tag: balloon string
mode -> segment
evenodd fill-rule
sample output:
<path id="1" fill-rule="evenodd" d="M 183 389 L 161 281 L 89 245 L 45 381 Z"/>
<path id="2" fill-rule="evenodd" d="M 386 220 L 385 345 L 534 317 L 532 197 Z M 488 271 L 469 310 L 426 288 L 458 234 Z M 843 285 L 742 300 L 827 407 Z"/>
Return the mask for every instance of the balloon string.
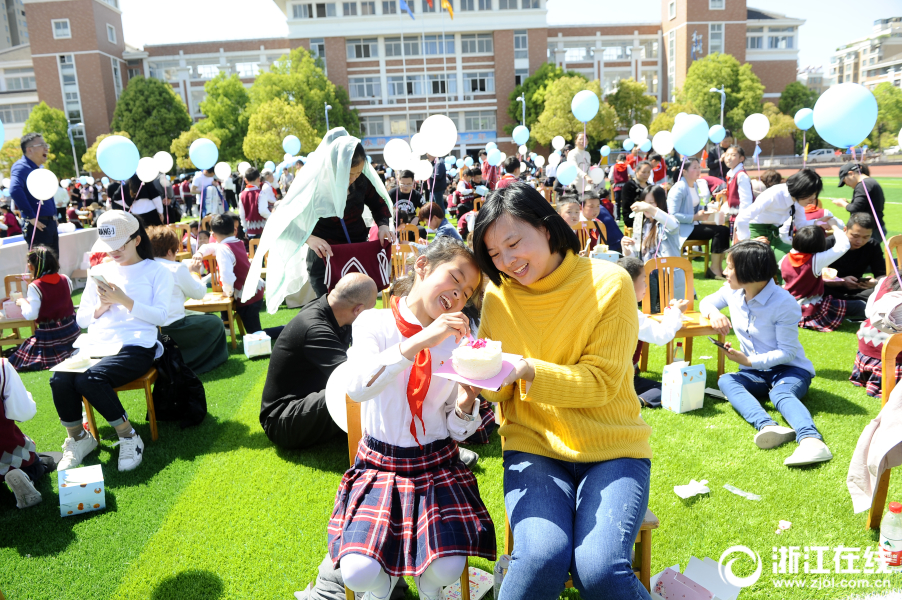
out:
<path id="1" fill-rule="evenodd" d="M 758 175 L 759 182 L 761 178 L 760 168 L 759 157 L 760 149 L 759 143 L 757 140 L 755 143 L 755 152 L 754 150 L 756 166 Z"/>
<path id="2" fill-rule="evenodd" d="M 803 169 L 806 168 L 807 150 L 806 133 L 808 132 L 805 130 L 803 130 L 803 153 L 802 151 L 803 157 Z"/>
<path id="3" fill-rule="evenodd" d="M 864 177 L 862 177 L 861 184 L 863 187 L 872 212 L 874 216 L 877 227 L 883 241 L 884 246 L 889 254 L 890 262 L 893 268 L 895 275 L 902 287 L 902 278 L 897 265 L 897 261 L 892 258 L 892 250 L 889 245 L 881 222 L 878 217 L 867 187 L 864 181 Z M 858 172 L 863 175 L 861 167 L 861 163 L 857 159 L 854 146 L 849 148 L 853 158 L 858 163 Z"/>
<path id="4" fill-rule="evenodd" d="M 658 239 L 658 243 L 656 247 L 655 252 L 654 258 L 657 259 L 659 251 L 660 246 L 663 240 L 664 235 L 666 235 L 666 232 L 662 232 L 660 228 L 656 228 L 656 232 Z M 681 155 L 682 159 L 681 165 L 678 177 L 675 185 L 681 180 L 683 169 L 686 161 L 685 156 Z"/>
<path id="5" fill-rule="evenodd" d="M 35 222 L 33 228 L 33 232 L 31 241 L 29 245 L 29 251 L 33 248 L 35 237 L 37 229 L 37 225 L 39 221 L 40 213 L 44 200 L 39 200 L 39 205 L 38 210 L 35 217 Z"/>

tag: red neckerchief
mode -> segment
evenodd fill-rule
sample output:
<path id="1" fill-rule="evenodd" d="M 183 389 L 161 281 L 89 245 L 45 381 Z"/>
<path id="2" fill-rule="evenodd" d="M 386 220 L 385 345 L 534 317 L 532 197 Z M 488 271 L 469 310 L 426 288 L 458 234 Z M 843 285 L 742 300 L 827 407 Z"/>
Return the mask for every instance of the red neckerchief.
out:
<path id="1" fill-rule="evenodd" d="M 419 419 L 425 432 L 425 425 L 423 421 L 423 406 L 431 381 L 431 371 L 432 365 L 430 349 L 426 348 L 417 353 L 410 375 L 407 387 L 407 394 L 408 404 L 412 414 L 410 430 L 415 440 L 419 443 L 416 432 L 415 420 Z M 423 330 L 422 326 L 412 324 L 406 321 L 401 314 L 399 307 L 400 297 L 394 295 L 391 300 L 391 307 L 398 329 L 405 338 L 409 338 Z"/>
<path id="2" fill-rule="evenodd" d="M 813 204 L 806 205 L 805 210 L 806 219 L 813 220 L 821 218 L 825 216 L 824 210 L 817 203 Z"/>
<path id="3" fill-rule="evenodd" d="M 48 284 L 54 285 L 60 282 L 61 277 L 57 272 L 52 274 L 47 274 L 39 278 L 38 280 Z"/>
<path id="4" fill-rule="evenodd" d="M 813 254 L 807 253 L 794 252 L 790 252 L 786 257 L 790 260 L 790 264 L 794 267 L 799 268 L 807 262 L 811 260 Z"/>

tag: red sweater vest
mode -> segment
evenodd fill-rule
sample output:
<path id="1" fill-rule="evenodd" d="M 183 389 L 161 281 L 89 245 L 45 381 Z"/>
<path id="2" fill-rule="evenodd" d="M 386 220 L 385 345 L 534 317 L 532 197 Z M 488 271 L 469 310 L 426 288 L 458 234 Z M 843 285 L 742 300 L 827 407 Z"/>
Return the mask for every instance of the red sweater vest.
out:
<path id="1" fill-rule="evenodd" d="M 263 299 L 265 290 L 261 289 L 247 302 L 241 302 L 240 298 L 241 292 L 244 288 L 250 267 L 250 262 L 243 243 L 239 240 L 228 242 L 226 244 L 232 252 L 235 257 L 236 261 L 234 268 L 234 272 L 236 279 L 234 287 L 235 292 L 234 296 L 240 306 L 251 304 Z M 256 286 L 256 282 L 251 283 Z"/>
<path id="2" fill-rule="evenodd" d="M 727 195 L 728 203 L 730 208 L 739 208 L 740 204 L 740 199 L 738 191 L 739 174 L 745 172 L 743 169 L 734 174 L 734 176 L 728 180 L 727 189 Z"/>
<path id="3" fill-rule="evenodd" d="M 629 178 L 628 165 L 625 163 L 617 163 L 612 167 L 610 176 L 613 186 L 614 191 L 615 190 L 622 188 L 623 184 L 627 182 Z"/>
<path id="4" fill-rule="evenodd" d="M 788 256 L 781 262 L 781 273 L 785 283 L 783 287 L 788 291 L 798 300 L 824 295 L 824 287 L 823 278 L 813 275 L 813 255 L 799 267 L 793 266 Z M 803 316 L 808 317 L 814 312 L 818 304 L 809 304 L 801 306 Z"/>
<path id="5" fill-rule="evenodd" d="M 5 415 L 5 408 L 3 400 L 5 396 L 6 381 L 4 377 L 0 385 L 0 474 L 5 475 L 6 470 L 11 466 L 15 457 L 25 456 L 17 466 L 21 467 L 31 465 L 36 458 L 34 442 L 20 430 L 16 423 Z M 0 364 L 6 359 L 0 358 Z"/>
<path id="6" fill-rule="evenodd" d="M 869 317 L 861 326 L 858 332 L 858 348 L 861 353 L 867 356 L 878 360 L 882 360 L 882 350 L 884 342 L 890 336 L 873 327 Z M 875 293 L 874 301 L 880 300 L 884 295 L 890 291 L 889 285 L 892 274 L 884 279 Z"/>
<path id="7" fill-rule="evenodd" d="M 41 323 L 51 321 L 57 321 L 74 315 L 74 306 L 72 302 L 68 281 L 61 276 L 57 275 L 57 282 L 50 283 L 44 279 L 54 277 L 46 276 L 32 283 L 39 291 L 41 298 L 41 305 L 36 322 Z"/>
<path id="8" fill-rule="evenodd" d="M 662 182 L 666 179 L 666 172 L 667 174 L 666 166 L 663 160 L 658 163 L 658 167 L 653 169 L 653 178 L 654 184 L 658 184 Z"/>
<path id="9" fill-rule="evenodd" d="M 259 201 L 260 189 L 255 187 L 247 187 L 240 195 L 240 201 L 244 211 L 246 226 L 246 234 L 254 236 L 259 236 L 262 232 L 266 223 L 265 219 L 259 214 Z"/>
<path id="10" fill-rule="evenodd" d="M 7 236 L 19 235 L 23 232 L 15 216 L 12 212 L 7 212 L 3 217 L 6 225 L 8 226 L 7 232 Z"/>

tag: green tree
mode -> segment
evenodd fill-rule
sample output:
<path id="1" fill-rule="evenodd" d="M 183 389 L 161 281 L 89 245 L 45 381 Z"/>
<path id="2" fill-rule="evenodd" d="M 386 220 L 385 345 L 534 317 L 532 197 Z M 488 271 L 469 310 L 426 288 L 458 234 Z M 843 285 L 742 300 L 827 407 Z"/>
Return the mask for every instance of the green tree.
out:
<path id="1" fill-rule="evenodd" d="M 333 84 L 324 74 L 320 64 L 310 52 L 302 48 L 295 48 L 288 54 L 284 55 L 271 66 L 270 71 L 259 74 L 249 91 L 251 117 L 260 106 L 274 99 L 280 99 L 289 105 L 302 105 L 307 119 L 320 139 L 326 134 L 325 113 L 324 108 L 326 103 L 333 107 L 329 112 L 329 124 L 332 128 L 342 126 L 352 135 L 360 137 L 359 119 L 356 110 L 351 108 L 346 90 Z M 305 153 L 315 149 L 308 146 L 303 146 Z"/>
<path id="2" fill-rule="evenodd" d="M 280 98 L 276 98 L 257 107 L 250 119 L 247 135 L 244 140 L 243 149 L 244 154 L 248 159 L 262 163 L 268 160 L 279 162 L 284 153 L 282 143 L 285 136 L 293 134 L 301 140 L 302 147 L 315 148 L 322 139 L 309 123 L 303 104 L 291 104 Z"/>
<path id="3" fill-rule="evenodd" d="M 698 114 L 691 104 L 677 102 L 663 103 L 664 110 L 659 112 L 649 127 L 649 135 L 652 136 L 660 131 L 669 131 L 673 129 L 676 116 L 682 112 L 689 114 Z"/>
<path id="4" fill-rule="evenodd" d="M 647 94 L 647 88 L 645 84 L 630 78 L 625 80 L 620 80 L 616 91 L 606 97 L 606 101 L 612 106 L 616 114 L 618 128 L 627 130 L 634 124 L 642 124 L 648 126 L 652 119 L 652 108 L 655 104 L 655 99 Z"/>
<path id="5" fill-rule="evenodd" d="M 787 85 L 781 94 L 779 102 L 777 106 L 782 114 L 792 117 L 802 108 L 813 108 L 818 98 L 817 92 L 809 89 L 800 82 L 794 81 Z M 801 154 L 804 150 L 803 141 L 809 145 L 809 151 L 829 147 L 820 137 L 812 126 L 804 135 L 800 129 L 794 128 L 792 132 L 795 154 Z"/>
<path id="6" fill-rule="evenodd" d="M 108 134 L 103 134 L 97 137 L 94 142 L 85 152 L 81 157 L 83 168 L 86 172 L 102 172 L 97 161 L 97 149 L 100 143 L 105 139 L 113 135 L 122 136 L 126 138 L 130 138 L 130 135 L 124 131 L 120 131 Z"/>
<path id="7" fill-rule="evenodd" d="M 155 78 L 146 78 L 138 76 L 129 80 L 128 84 L 118 100 L 110 128 L 115 131 L 127 131 L 143 156 L 151 156 L 159 151 L 168 149 L 174 139 L 192 126 L 192 120 L 183 101 L 172 89 L 170 85 Z"/>
<path id="8" fill-rule="evenodd" d="M 693 105 L 696 113 L 702 116 L 710 125 L 720 124 L 720 94 L 710 91 L 712 87 L 724 86 L 726 94 L 724 113 L 724 126 L 733 131 L 734 135 L 741 136 L 741 127 L 746 117 L 750 114 L 761 112 L 764 87 L 748 63 L 741 64 L 731 55 L 714 53 L 692 63 L 688 70 L 684 84 L 676 100 L 680 103 Z"/>
<path id="9" fill-rule="evenodd" d="M 550 83 L 545 93 L 544 109 L 534 126 L 531 133 L 540 144 L 547 145 L 553 137 L 560 135 L 569 140 L 574 140 L 577 134 L 583 132 L 584 125 L 573 116 L 570 106 L 573 98 L 577 93 L 583 90 L 591 91 L 600 97 L 601 93 L 599 80 L 588 82 L 582 77 L 565 76 Z M 594 148 L 600 143 L 616 136 L 616 117 L 613 107 L 602 101 L 597 115 L 585 125 L 589 138 L 589 148 Z"/>
<path id="10" fill-rule="evenodd" d="M 206 97 L 199 107 L 206 117 L 197 124 L 198 131 L 206 135 L 211 134 L 219 138 L 222 144 L 220 148 L 220 160 L 231 163 L 240 162 L 244 158 L 242 146 L 247 132 L 249 117 L 248 106 L 250 99 L 247 89 L 236 74 L 227 77 L 221 72 L 205 84 Z"/>
<path id="11" fill-rule="evenodd" d="M 764 104 L 762 112 L 768 119 L 770 125 L 768 133 L 764 139 L 771 140 L 771 158 L 774 154 L 775 144 L 776 139 L 792 136 L 793 132 L 797 130 L 792 117 L 781 112 L 774 103 L 768 102 Z"/>
<path id="12" fill-rule="evenodd" d="M 68 134 L 68 122 L 64 112 L 58 109 L 52 108 L 42 101 L 31 111 L 23 129 L 23 135 L 32 132 L 40 133 L 50 148 L 45 166 L 60 178 L 75 177 L 75 170 L 71 146 Z M 85 150 L 84 141 L 79 138 L 74 140 L 75 144 L 76 156 L 80 156 Z"/>
<path id="13" fill-rule="evenodd" d="M 516 99 L 524 94 L 526 98 L 526 126 L 531 129 L 543 112 L 545 103 L 545 93 L 550 83 L 565 76 L 586 78 L 580 74 L 572 71 L 565 71 L 561 68 L 550 63 L 544 63 L 535 73 L 523 80 L 521 84 L 515 87 L 509 98 L 508 115 L 515 121 L 514 125 L 505 126 L 506 133 L 512 133 L 514 127 L 520 124 L 522 119 L 522 103 Z"/>
<path id="14" fill-rule="evenodd" d="M 22 155 L 20 144 L 20 138 L 14 138 L 5 142 L 0 149 L 0 173 L 5 178 L 10 176 L 12 166 Z"/>
<path id="15" fill-rule="evenodd" d="M 902 91 L 887 81 L 877 85 L 873 92 L 878 104 L 878 115 L 875 127 L 867 142 L 871 148 L 884 148 L 889 146 L 898 145 L 898 136 L 902 123 Z"/>
<path id="16" fill-rule="evenodd" d="M 170 147 L 168 149 L 174 158 L 178 169 L 193 171 L 198 170 L 190 159 L 188 152 L 191 144 L 196 140 L 200 138 L 205 138 L 209 139 L 215 143 L 218 148 L 221 144 L 221 140 L 213 134 L 204 134 L 200 133 L 196 125 L 179 135 L 176 139 L 172 140 Z"/>

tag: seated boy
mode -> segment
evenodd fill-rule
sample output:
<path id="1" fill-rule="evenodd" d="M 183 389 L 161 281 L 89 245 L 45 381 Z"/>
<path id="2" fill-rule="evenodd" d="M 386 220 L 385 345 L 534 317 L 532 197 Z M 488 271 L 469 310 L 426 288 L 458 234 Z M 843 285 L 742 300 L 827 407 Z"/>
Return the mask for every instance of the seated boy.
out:
<path id="1" fill-rule="evenodd" d="M 580 217 L 580 221 L 593 221 L 600 222 L 604 225 L 606 230 L 604 238 L 601 242 L 607 244 L 611 250 L 618 252 L 622 252 L 621 242 L 623 234 L 613 216 L 606 210 L 601 212 L 601 206 L 599 197 L 594 191 L 588 190 L 583 194 L 582 203 L 582 212 Z M 591 244 L 592 249 L 598 242 L 598 230 L 591 233 L 593 240 Z"/>
<path id="2" fill-rule="evenodd" d="M 196 252 L 199 246 L 197 239 L 198 235 L 199 225 L 197 221 L 191 221 L 189 224 L 189 233 L 184 236 L 182 240 L 183 244 L 186 240 L 186 237 L 190 242 L 190 249 L 192 253 Z"/>
<path id="3" fill-rule="evenodd" d="M 650 318 L 639 309 L 639 326 L 638 343 L 633 358 L 633 362 L 635 370 L 634 379 L 635 390 L 643 406 L 651 408 L 657 408 L 661 406 L 661 383 L 640 377 L 638 367 L 643 343 L 665 345 L 672 341 L 682 325 L 682 315 L 689 303 L 686 299 L 673 301 L 669 307 L 665 308 L 660 322 Z M 643 262 L 639 259 L 631 256 L 619 259 L 617 264 L 626 270 L 632 279 L 637 301 L 641 302 L 645 295 L 647 283 L 645 276 Z"/>
<path id="4" fill-rule="evenodd" d="M 194 255 L 195 260 L 202 261 L 205 256 L 215 255 L 218 266 L 220 279 L 224 295 L 236 298 L 236 313 L 241 317 L 246 331 L 252 333 L 260 331 L 261 327 L 259 314 L 262 306 L 265 286 L 265 282 L 259 279 L 255 282 L 245 282 L 251 265 L 243 242 L 235 236 L 236 225 L 231 215 L 214 214 L 210 222 L 212 231 L 211 235 L 213 242 L 205 245 Z M 258 291 L 247 303 L 240 300 L 245 285 L 253 285 Z"/>
<path id="5" fill-rule="evenodd" d="M 444 211 L 439 204 L 430 202 L 419 209 L 418 216 L 421 222 L 425 221 L 427 231 L 431 230 L 435 231 L 436 237 L 445 235 L 462 241 L 462 238 L 456 229 L 445 217 Z"/>

